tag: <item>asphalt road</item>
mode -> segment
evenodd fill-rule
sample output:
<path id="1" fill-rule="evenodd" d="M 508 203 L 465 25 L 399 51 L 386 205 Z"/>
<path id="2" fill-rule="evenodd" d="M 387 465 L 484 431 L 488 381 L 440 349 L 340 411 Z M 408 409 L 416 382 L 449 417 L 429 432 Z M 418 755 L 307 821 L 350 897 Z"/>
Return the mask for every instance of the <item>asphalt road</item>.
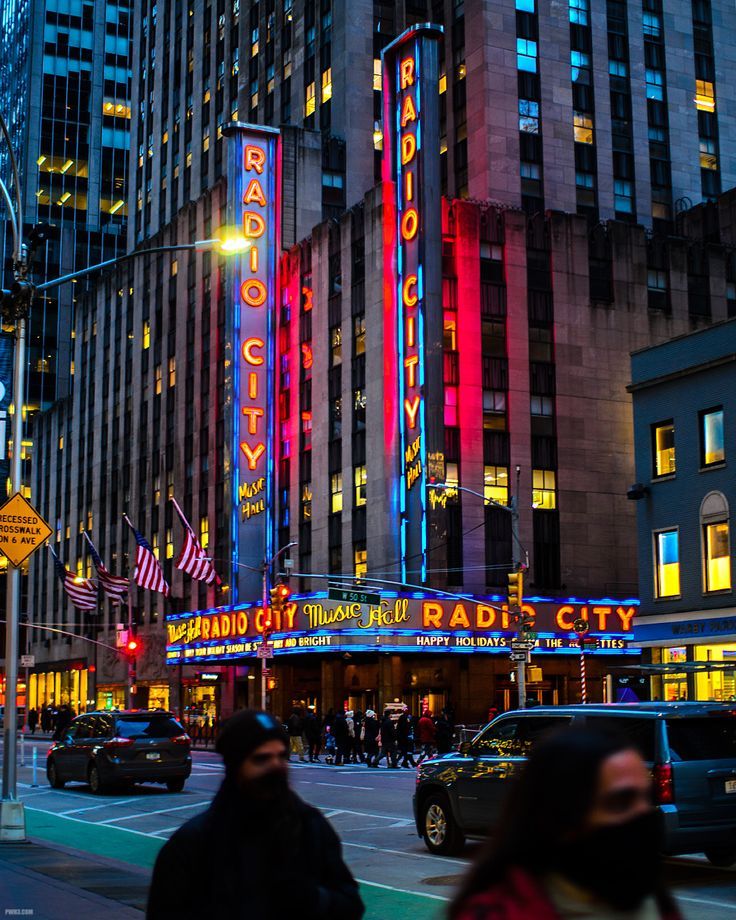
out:
<path id="1" fill-rule="evenodd" d="M 430 856 L 415 831 L 410 803 L 415 779 L 414 770 L 369 770 L 361 765 L 331 766 L 296 763 L 291 766 L 292 786 L 306 800 L 323 811 L 341 837 L 347 861 L 370 901 L 369 920 L 384 920 L 400 908 L 404 916 L 437 920 L 478 845 L 471 844 L 460 858 Z M 72 783 L 63 790 L 52 790 L 46 782 L 44 768 L 48 741 L 37 741 L 26 748 L 38 747 L 38 787 L 32 786 L 31 755 L 27 753 L 26 766 L 19 768 L 19 796 L 27 805 L 28 834 L 34 838 L 103 854 L 140 866 L 150 866 L 160 845 L 186 820 L 207 807 L 222 778 L 224 772 L 217 754 L 197 751 L 194 755 L 194 770 L 183 793 L 171 794 L 156 785 L 136 787 L 132 794 L 93 796 L 86 785 Z M 712 868 L 701 855 L 669 860 L 668 877 L 686 920 L 736 920 L 736 871 Z"/>

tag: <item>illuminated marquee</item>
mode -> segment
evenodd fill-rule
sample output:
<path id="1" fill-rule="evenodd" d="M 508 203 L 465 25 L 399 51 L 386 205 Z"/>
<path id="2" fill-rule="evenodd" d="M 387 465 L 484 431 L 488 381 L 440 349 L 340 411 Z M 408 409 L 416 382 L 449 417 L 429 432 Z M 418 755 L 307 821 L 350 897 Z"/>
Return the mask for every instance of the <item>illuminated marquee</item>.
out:
<path id="1" fill-rule="evenodd" d="M 283 611 L 274 614 L 274 633 L 270 640 L 277 653 L 332 649 L 337 652 L 348 648 L 370 650 L 508 652 L 518 627 L 510 618 L 507 606 L 500 598 L 479 597 L 457 600 L 390 595 L 374 605 L 329 601 L 322 595 L 292 600 Z M 193 660 L 213 661 L 252 657 L 257 653 L 263 622 L 261 607 L 244 605 L 167 616 L 167 661 L 172 664 Z M 590 635 L 598 638 L 600 654 L 625 652 L 627 642 L 633 638 L 633 619 L 638 610 L 637 601 L 537 601 L 525 604 L 522 612 L 535 619 L 536 651 L 580 654 L 574 623 L 579 617 L 590 623 Z"/>
<path id="2" fill-rule="evenodd" d="M 229 200 L 230 221 L 246 241 L 245 250 L 235 259 L 233 335 L 233 436 L 232 447 L 233 559 L 256 566 L 272 555 L 273 513 L 274 427 L 275 308 L 278 301 L 276 265 L 278 254 L 279 133 L 273 130 L 249 125 L 230 125 Z M 259 574 L 234 566 L 232 583 L 237 588 L 233 599 L 258 597 L 261 589 Z"/>
<path id="3" fill-rule="evenodd" d="M 400 468 L 400 491 L 402 577 L 408 582 L 426 582 L 431 516 L 427 506 L 427 456 L 445 450 L 442 426 L 442 352 L 440 195 L 439 188 L 438 56 L 441 27 L 418 26 L 402 34 L 383 51 L 384 123 L 384 177 L 395 185 L 395 284 Z"/>

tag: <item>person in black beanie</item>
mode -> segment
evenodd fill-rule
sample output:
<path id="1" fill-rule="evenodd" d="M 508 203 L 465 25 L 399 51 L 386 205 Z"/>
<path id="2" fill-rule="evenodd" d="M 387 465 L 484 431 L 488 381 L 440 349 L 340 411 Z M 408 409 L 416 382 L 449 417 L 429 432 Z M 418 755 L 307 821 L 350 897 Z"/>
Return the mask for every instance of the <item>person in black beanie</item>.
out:
<path id="1" fill-rule="evenodd" d="M 215 747 L 224 759 L 225 779 L 209 808 L 180 827 L 161 849 L 154 867 L 146 914 L 147 920 L 199 920 L 207 915 L 223 920 L 283 920 L 297 916 L 302 920 L 360 920 L 365 910 L 356 883 L 343 860 L 339 838 L 319 811 L 301 800 L 288 786 L 288 739 L 280 723 L 266 712 L 240 711 L 223 724 Z"/>

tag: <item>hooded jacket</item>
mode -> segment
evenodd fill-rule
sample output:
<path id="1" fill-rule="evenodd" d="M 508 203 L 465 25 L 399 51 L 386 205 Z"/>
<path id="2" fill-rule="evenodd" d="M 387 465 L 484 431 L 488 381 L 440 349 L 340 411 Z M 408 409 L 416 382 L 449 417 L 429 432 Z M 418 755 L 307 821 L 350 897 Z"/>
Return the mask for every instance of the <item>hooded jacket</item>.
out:
<path id="1" fill-rule="evenodd" d="M 225 780 L 208 810 L 181 826 L 159 852 L 154 869 L 147 909 L 146 920 L 201 920 L 204 916 L 225 920 L 284 920 L 298 916 L 302 920 L 360 920 L 365 911 L 354 879 L 343 861 L 339 839 L 323 815 L 290 791 L 276 803 L 245 798 L 231 778 Z"/>

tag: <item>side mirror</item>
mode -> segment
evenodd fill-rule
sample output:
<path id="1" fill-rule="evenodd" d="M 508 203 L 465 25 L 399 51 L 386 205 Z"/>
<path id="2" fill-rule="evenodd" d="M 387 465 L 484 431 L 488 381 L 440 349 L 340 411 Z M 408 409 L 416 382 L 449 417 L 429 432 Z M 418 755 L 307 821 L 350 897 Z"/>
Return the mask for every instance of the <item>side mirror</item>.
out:
<path id="1" fill-rule="evenodd" d="M 463 741 L 459 746 L 458 751 L 460 755 L 465 757 L 470 756 L 472 745 L 471 741 Z"/>
<path id="2" fill-rule="evenodd" d="M 63 743 L 67 746 L 68 746 L 72 745 L 73 741 L 74 740 L 72 735 L 68 734 L 66 735 L 65 735 L 63 739 Z"/>

